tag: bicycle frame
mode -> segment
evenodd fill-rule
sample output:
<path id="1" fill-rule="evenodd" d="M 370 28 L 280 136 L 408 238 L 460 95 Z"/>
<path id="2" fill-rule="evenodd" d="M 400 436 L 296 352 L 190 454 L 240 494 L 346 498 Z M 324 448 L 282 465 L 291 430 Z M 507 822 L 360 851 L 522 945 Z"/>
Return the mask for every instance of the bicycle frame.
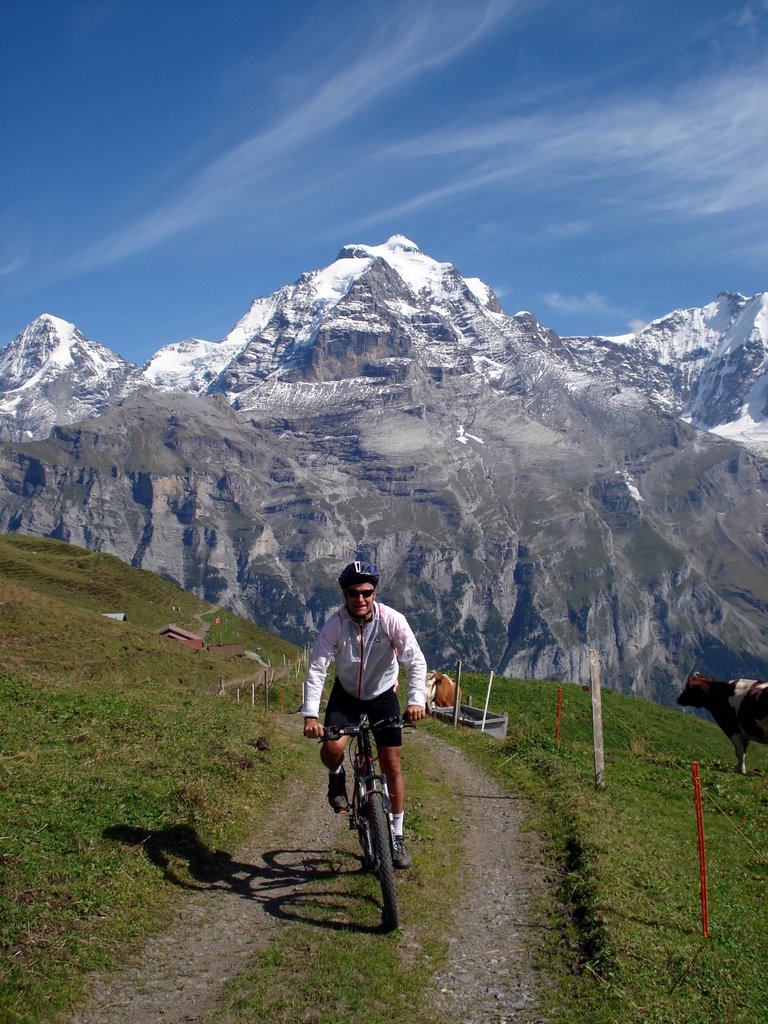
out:
<path id="1" fill-rule="evenodd" d="M 355 741 L 349 744 L 347 751 L 353 771 L 353 784 L 352 799 L 348 808 L 350 827 L 357 830 L 365 868 L 375 870 L 380 880 L 383 901 L 382 926 L 386 932 L 398 927 L 397 895 L 393 869 L 393 860 L 395 853 L 392 813 L 386 778 L 378 769 L 378 759 L 374 754 L 371 739 L 372 729 L 380 725 L 403 724 L 399 716 L 383 720 L 372 725 L 364 714 L 358 723 L 339 728 L 330 727 L 324 730 L 324 739 L 338 740 L 344 735 Z"/>
<path id="2" fill-rule="evenodd" d="M 392 829 L 392 814 L 386 778 L 383 773 L 378 771 L 378 758 L 374 755 L 371 740 L 372 729 L 367 716 L 363 715 L 357 725 L 351 725 L 345 728 L 344 734 L 350 736 L 355 742 L 350 744 L 347 752 L 353 771 L 353 789 L 350 807 L 350 828 L 360 829 L 363 824 L 362 819 L 367 819 L 369 815 L 370 799 L 373 794 L 379 792 L 383 797 L 384 807 L 390 827 L 390 844 L 394 853 L 394 839 Z M 364 853 L 369 857 L 372 866 L 376 867 L 376 856 L 372 850 L 364 849 Z"/>

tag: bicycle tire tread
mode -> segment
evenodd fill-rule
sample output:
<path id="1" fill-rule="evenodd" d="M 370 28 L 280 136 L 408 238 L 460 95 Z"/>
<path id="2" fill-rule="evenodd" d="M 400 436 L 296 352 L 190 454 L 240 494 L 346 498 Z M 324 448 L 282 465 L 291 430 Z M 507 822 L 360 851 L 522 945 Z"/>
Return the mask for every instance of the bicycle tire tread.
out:
<path id="1" fill-rule="evenodd" d="M 383 898 L 382 921 L 383 928 L 388 931 L 397 929 L 399 925 L 399 917 L 397 901 L 397 894 L 390 836 L 390 829 L 381 793 L 373 793 L 370 798 L 370 822 L 377 864 L 376 868 L 379 878 Z"/>

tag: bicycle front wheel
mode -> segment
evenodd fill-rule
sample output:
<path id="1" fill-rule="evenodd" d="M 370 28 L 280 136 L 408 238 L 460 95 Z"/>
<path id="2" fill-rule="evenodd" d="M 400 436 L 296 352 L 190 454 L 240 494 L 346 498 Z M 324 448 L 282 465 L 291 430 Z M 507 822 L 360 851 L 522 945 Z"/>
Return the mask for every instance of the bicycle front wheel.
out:
<path id="1" fill-rule="evenodd" d="M 369 796 L 369 819 L 376 861 L 376 868 L 380 882 L 383 900 L 382 923 L 385 931 L 395 930 L 399 923 L 395 877 L 393 865 L 389 821 L 384 806 L 383 795 L 377 791 Z"/>

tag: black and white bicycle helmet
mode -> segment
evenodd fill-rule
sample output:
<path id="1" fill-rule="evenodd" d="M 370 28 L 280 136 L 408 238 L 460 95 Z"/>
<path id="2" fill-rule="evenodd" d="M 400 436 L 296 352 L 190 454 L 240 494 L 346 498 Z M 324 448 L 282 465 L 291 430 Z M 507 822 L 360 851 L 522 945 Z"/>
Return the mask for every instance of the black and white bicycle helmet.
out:
<path id="1" fill-rule="evenodd" d="M 340 587 L 345 590 L 351 586 L 363 583 L 369 583 L 376 587 L 379 581 L 379 573 L 375 566 L 368 562 L 362 561 L 354 561 L 346 566 L 343 570 L 338 579 Z"/>

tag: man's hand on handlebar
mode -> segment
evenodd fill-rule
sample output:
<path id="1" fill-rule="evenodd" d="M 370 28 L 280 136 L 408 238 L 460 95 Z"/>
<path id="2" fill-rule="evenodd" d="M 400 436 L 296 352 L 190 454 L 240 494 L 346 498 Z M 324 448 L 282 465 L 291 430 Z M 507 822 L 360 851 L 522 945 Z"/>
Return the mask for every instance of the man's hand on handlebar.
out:
<path id="1" fill-rule="evenodd" d="M 311 738 L 322 739 L 324 734 L 324 729 L 317 718 L 305 717 L 304 722 L 304 737 Z"/>
<path id="2" fill-rule="evenodd" d="M 416 704 L 411 704 L 406 707 L 403 717 L 406 722 L 414 722 L 426 718 L 426 711 L 424 706 Z"/>
<path id="3" fill-rule="evenodd" d="M 327 731 L 317 718 L 311 717 L 304 717 L 304 735 L 307 738 L 318 739 L 322 740 L 330 738 Z M 412 723 L 426 717 L 426 711 L 424 706 L 416 704 L 412 704 L 407 706 L 403 714 L 403 721 L 407 723 Z M 397 719 L 392 719 L 393 724 L 396 724 Z"/>

